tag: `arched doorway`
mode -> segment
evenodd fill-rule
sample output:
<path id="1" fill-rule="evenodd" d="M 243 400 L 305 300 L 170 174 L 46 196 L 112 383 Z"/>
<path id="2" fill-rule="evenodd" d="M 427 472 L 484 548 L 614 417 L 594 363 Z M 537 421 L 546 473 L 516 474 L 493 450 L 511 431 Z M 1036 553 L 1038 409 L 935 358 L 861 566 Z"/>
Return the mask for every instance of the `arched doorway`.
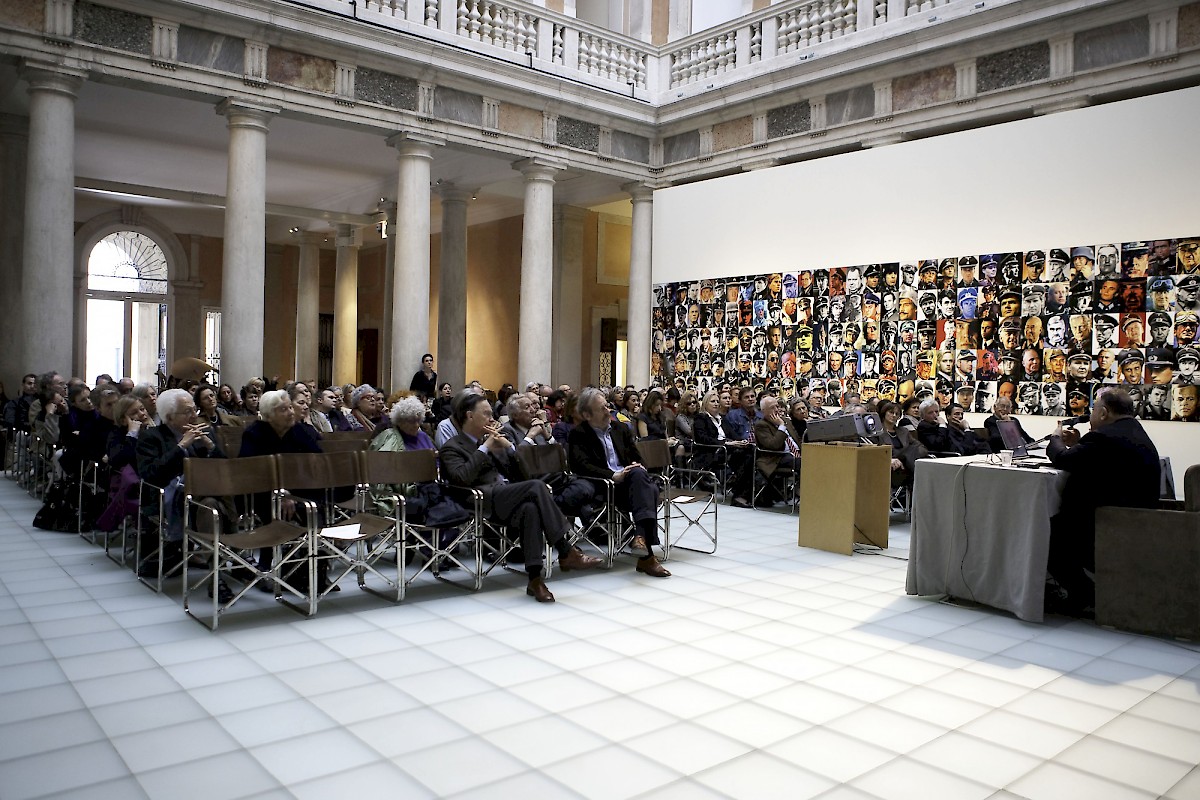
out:
<path id="1" fill-rule="evenodd" d="M 147 235 L 131 230 L 117 230 L 103 237 L 93 245 L 86 258 L 85 308 L 86 326 L 85 376 L 89 381 L 102 372 L 117 378 L 128 376 L 136 382 L 159 383 L 159 375 L 165 373 L 167 353 L 168 271 L 167 257 L 162 248 Z"/>

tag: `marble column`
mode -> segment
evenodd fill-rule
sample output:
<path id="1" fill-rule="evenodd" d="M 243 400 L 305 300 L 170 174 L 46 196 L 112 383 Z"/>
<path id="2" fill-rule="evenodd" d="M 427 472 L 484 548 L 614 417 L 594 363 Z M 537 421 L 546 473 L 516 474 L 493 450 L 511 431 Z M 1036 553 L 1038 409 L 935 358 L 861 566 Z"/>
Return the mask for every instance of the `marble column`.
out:
<path id="1" fill-rule="evenodd" d="M 24 340 L 22 322 L 22 234 L 25 216 L 26 174 L 29 118 L 0 113 L 0 279 L 6 289 L 0 293 L 0 341 L 7 343 L 7 352 L 0 370 L 0 377 L 11 396 L 16 396 L 21 378 L 30 369 L 24 358 Z"/>
<path id="2" fill-rule="evenodd" d="M 448 184 L 437 187 L 441 200 L 442 215 L 440 257 L 440 286 L 438 302 L 438 329 L 436 366 L 440 383 L 449 381 L 456 392 L 465 385 L 465 344 L 467 320 L 467 294 L 468 204 L 473 192 Z"/>
<path id="3" fill-rule="evenodd" d="M 553 224 L 554 175 L 562 169 L 561 165 L 537 159 L 524 159 L 513 164 L 525 176 L 525 188 L 521 268 L 517 387 L 524 387 L 529 381 L 550 382 L 552 372 L 553 306 Z"/>
<path id="4" fill-rule="evenodd" d="M 335 384 L 359 383 L 357 363 L 358 309 L 358 260 L 362 239 L 361 230 L 349 224 L 339 224 L 336 230 L 337 257 L 334 298 L 334 338 L 333 379 Z"/>
<path id="5" fill-rule="evenodd" d="M 383 307 L 378 350 L 379 384 L 383 387 L 392 387 L 391 372 L 390 344 L 392 340 L 393 318 L 392 307 L 395 279 L 394 267 L 395 257 L 397 207 L 395 203 L 388 203 L 383 205 L 386 215 L 386 224 L 387 236 L 384 240 L 383 285 Z"/>
<path id="6" fill-rule="evenodd" d="M 298 380 L 313 380 L 317 379 L 318 363 L 320 297 L 320 245 L 325 237 L 317 232 L 302 232 L 295 235 L 299 245 L 296 315 L 296 346 L 293 379 Z"/>
<path id="7" fill-rule="evenodd" d="M 72 361 L 75 298 L 73 293 L 74 259 L 74 111 L 76 96 L 86 76 L 83 72 L 64 69 L 45 63 L 27 61 L 20 72 L 29 85 L 29 119 L 26 176 L 21 295 L 24 331 L 23 366 L 29 373 L 56 370 L 64 373 L 81 371 L 82 366 Z"/>
<path id="8" fill-rule="evenodd" d="M 271 116 L 280 109 L 235 98 L 228 98 L 217 105 L 217 113 L 226 117 L 230 136 L 228 158 L 222 275 L 221 380 L 237 387 L 264 371 L 265 212 L 266 138 Z"/>
<path id="9" fill-rule="evenodd" d="M 583 228 L 587 213 L 585 209 L 572 206 L 560 205 L 555 208 L 554 225 L 554 316 L 552 384 L 556 386 L 566 383 L 578 391 L 583 386 L 583 297 L 582 293 L 583 251 Z"/>
<path id="10" fill-rule="evenodd" d="M 643 184 L 631 183 L 623 186 L 622 190 L 630 194 L 633 205 L 629 281 L 626 383 L 640 388 L 648 386 L 650 381 L 650 370 L 652 299 L 652 256 L 653 189 Z"/>
<path id="11" fill-rule="evenodd" d="M 403 132 L 392 137 L 387 141 L 398 150 L 397 225 L 395 231 L 394 289 L 392 301 L 392 338 L 389 344 L 391 351 L 391 389 L 407 389 L 411 377 L 420 367 L 421 356 L 429 350 L 430 201 L 430 175 L 433 152 L 444 141 L 409 132 Z"/>

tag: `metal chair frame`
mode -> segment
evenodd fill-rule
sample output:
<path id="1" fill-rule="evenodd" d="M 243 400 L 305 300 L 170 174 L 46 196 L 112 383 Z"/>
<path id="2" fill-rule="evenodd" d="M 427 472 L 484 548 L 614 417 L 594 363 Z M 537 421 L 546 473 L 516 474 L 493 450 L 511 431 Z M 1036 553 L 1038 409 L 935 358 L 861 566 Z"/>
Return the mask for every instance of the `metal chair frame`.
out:
<path id="1" fill-rule="evenodd" d="M 183 605 L 186 613 L 211 630 L 216 630 L 221 616 L 255 585 L 265 580 L 273 583 L 275 600 L 299 613 L 312 617 L 317 608 L 316 585 L 316 504 L 302 498 L 292 498 L 305 507 L 307 525 L 301 526 L 281 519 L 283 500 L 290 496 L 280 488 L 276 456 L 262 456 L 235 460 L 186 459 L 185 464 L 184 548 L 193 550 L 183 560 Z M 217 506 L 202 499 L 246 497 L 270 493 L 274 521 L 259 525 L 250 510 L 238 517 L 235 533 L 222 533 L 222 514 Z M 194 612 L 191 606 L 191 594 L 208 583 L 212 604 L 211 621 Z M 219 597 L 222 574 L 234 577 L 243 583 L 242 588 L 223 604 Z M 289 567 L 303 568 L 308 578 L 307 591 L 288 583 Z M 273 555 L 271 567 L 263 570 L 258 566 L 256 550 L 270 547 Z M 195 581 L 190 574 L 193 558 L 209 560 Z M 201 531 L 198 523 L 202 519 L 208 520 L 210 531 Z M 299 598 L 304 604 L 293 603 L 291 596 Z"/>
<path id="2" fill-rule="evenodd" d="M 772 488 L 780 493 L 788 507 L 790 513 L 797 508 L 799 493 L 799 467 L 800 457 L 796 453 L 793 467 L 785 469 L 778 468 L 770 477 L 765 475 L 757 468 L 757 458 L 760 453 L 771 455 L 792 455 L 788 450 L 778 451 L 770 450 L 754 445 L 754 450 L 751 455 L 753 462 L 753 473 L 751 495 L 751 504 L 756 506 L 763 493 Z M 780 481 L 785 476 L 788 481 Z"/>
<path id="3" fill-rule="evenodd" d="M 665 440 L 641 440 L 637 445 L 642 462 L 648 469 L 661 471 L 658 476 L 661 486 L 661 504 L 664 510 L 663 519 L 661 524 L 663 559 L 669 560 L 672 548 L 676 548 L 709 554 L 715 553 L 718 545 L 718 504 L 714 493 L 675 486 L 677 477 L 685 487 L 699 485 L 700 479 L 707 476 L 715 485 L 716 477 L 713 473 L 674 466 L 671 457 L 671 449 Z M 712 547 L 693 547 L 676 544 L 694 528 L 699 529 Z M 685 527 L 676 533 L 672 531 L 672 520 L 677 520 Z M 705 516 L 712 515 L 712 531 L 705 526 Z M 698 511 L 692 512 L 694 504 L 699 504 Z"/>
<path id="4" fill-rule="evenodd" d="M 560 473 L 573 477 L 579 477 L 570 472 L 565 448 L 559 443 L 517 447 L 517 460 L 526 479 L 544 480 L 545 476 Z M 610 528 L 604 523 L 605 513 L 592 520 L 578 520 L 572 523 L 569 517 L 568 545 L 585 550 L 592 550 L 599 557 L 605 560 L 605 566 L 611 566 L 613 558 Z M 552 574 L 553 553 L 547 544 L 544 571 L 545 578 Z M 597 532 L 603 533 L 604 545 L 598 544 L 590 537 Z"/>

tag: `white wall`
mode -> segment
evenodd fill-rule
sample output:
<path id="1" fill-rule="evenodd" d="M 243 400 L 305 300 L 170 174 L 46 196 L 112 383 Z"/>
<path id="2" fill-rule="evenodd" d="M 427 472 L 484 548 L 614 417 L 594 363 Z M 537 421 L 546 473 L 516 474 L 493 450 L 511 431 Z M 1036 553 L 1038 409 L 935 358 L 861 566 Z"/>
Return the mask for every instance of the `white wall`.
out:
<path id="1" fill-rule="evenodd" d="M 657 283 L 693 277 L 713 277 L 1055 247 L 1082 243 L 1165 238 L 1200 234 L 1200 186 L 1195 178 L 1200 167 L 1200 87 L 1130 100 L 659 190 L 654 195 L 653 279 Z"/>
<path id="2" fill-rule="evenodd" d="M 653 281 L 657 283 L 680 280 L 1079 245 L 1200 235 L 1200 147 L 1200 88 L 1192 88 L 660 190 L 654 196 Z M 1200 426 L 1183 423 L 1145 423 L 1162 455 L 1171 457 L 1178 487 L 1187 465 L 1200 462 Z M 1031 435 L 1043 435 L 1053 421 L 1048 418 L 1024 422 Z"/>

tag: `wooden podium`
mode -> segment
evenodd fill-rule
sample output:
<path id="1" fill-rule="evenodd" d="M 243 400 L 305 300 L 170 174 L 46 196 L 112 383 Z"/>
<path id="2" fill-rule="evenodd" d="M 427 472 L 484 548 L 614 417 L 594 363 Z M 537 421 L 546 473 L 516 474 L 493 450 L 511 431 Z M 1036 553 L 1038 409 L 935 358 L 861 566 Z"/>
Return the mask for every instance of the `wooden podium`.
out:
<path id="1" fill-rule="evenodd" d="M 802 447 L 798 545 L 851 555 L 855 542 L 886 548 L 888 544 L 888 515 L 891 484 L 891 448 L 887 446 L 857 445 L 846 443 L 804 443 Z"/>

